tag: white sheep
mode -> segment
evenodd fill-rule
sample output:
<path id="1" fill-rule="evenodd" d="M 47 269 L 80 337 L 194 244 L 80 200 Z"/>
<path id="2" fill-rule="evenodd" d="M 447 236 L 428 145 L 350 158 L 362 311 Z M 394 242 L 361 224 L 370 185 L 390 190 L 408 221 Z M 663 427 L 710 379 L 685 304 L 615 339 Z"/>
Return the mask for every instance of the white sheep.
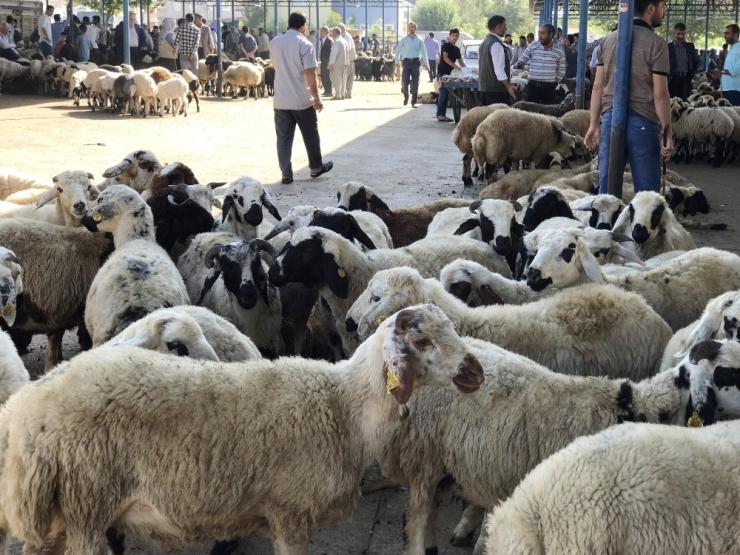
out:
<path id="1" fill-rule="evenodd" d="M 245 240 L 253 239 L 265 234 L 259 227 L 263 220 L 263 206 L 276 220 L 281 221 L 281 217 L 274 204 L 272 198 L 261 183 L 255 179 L 248 176 L 242 176 L 229 184 L 223 196 L 222 222 L 218 228 L 222 231 L 229 232 Z"/>
<path id="2" fill-rule="evenodd" d="M 378 270 L 400 266 L 414 267 L 423 275 L 429 277 L 438 275 L 444 265 L 461 257 L 477 261 L 492 270 L 506 274 L 510 274 L 506 261 L 482 242 L 462 237 L 436 237 L 419 241 L 407 247 L 396 249 L 377 249 L 364 253 L 352 243 L 331 230 L 317 227 L 309 227 L 298 230 L 270 268 L 269 276 L 271 281 L 279 286 L 294 282 L 302 283 L 307 286 L 318 286 L 324 299 L 330 308 L 345 354 L 353 353 L 359 343 L 355 335 L 346 328 L 346 314 L 352 304 L 365 289 L 370 279 Z"/>
<path id="3" fill-rule="evenodd" d="M 605 194 L 601 195 L 590 195 L 578 200 L 571 201 L 570 206 L 574 213 L 575 217 L 585 224 L 593 228 L 610 230 L 612 229 L 625 205 L 621 200 L 611 195 Z"/>
<path id="4" fill-rule="evenodd" d="M 126 186 L 118 185 L 107 188 L 100 196 L 97 205 L 83 218 L 83 223 L 89 230 L 113 233 L 115 251 L 101 267 L 91 285 L 87 296 L 85 310 L 85 323 L 95 346 L 99 345 L 111 339 L 131 324 L 157 309 L 188 304 L 187 290 L 177 269 L 165 251 L 156 244 L 151 210 L 138 193 Z"/>
<path id="5" fill-rule="evenodd" d="M 607 278 L 603 274 L 598 262 L 589 249 L 583 231 L 574 229 L 548 231 L 540 237 L 536 252 L 530 254 L 533 258 L 525 273 L 527 283 L 535 292 L 549 288 L 562 289 L 584 283 L 609 283 L 642 296 L 646 301 L 675 331 L 689 324 L 699 317 L 707 304 L 711 299 L 722 293 L 740 288 L 740 257 L 731 252 L 708 248 L 697 249 L 676 257 L 644 272 L 633 273 Z"/>
<path id="6" fill-rule="evenodd" d="M 247 87 L 246 101 L 249 97 L 253 93 L 256 101 L 258 98 L 257 87 L 263 82 L 265 73 L 263 68 L 258 65 L 246 62 L 234 62 L 223 74 L 223 82 L 233 87 L 233 94 L 232 98 L 236 98 L 240 87 Z"/>
<path id="7" fill-rule="evenodd" d="M 740 422 L 719 423 L 699 430 L 640 423 L 615 426 L 595 435 L 581 438 L 543 462 L 527 475 L 508 500 L 494 510 L 487 523 L 489 537 L 484 555 L 543 555 L 547 553 L 638 553 L 667 554 L 732 553 L 738 541 L 733 514 L 734 503 L 740 494 L 736 473 L 739 445 Z M 699 355 L 691 362 L 707 374 L 721 361 L 731 364 L 732 371 L 721 376 L 719 367 L 714 372 L 714 381 L 720 394 L 725 383 L 735 391 L 739 344 L 727 341 L 714 355 Z M 689 421 L 700 425 L 701 419 L 694 411 Z"/>
<path id="8" fill-rule="evenodd" d="M 4 58 L 0 58 L 0 92 L 2 89 L 2 81 L 8 79 L 6 80 L 16 79 L 24 76 L 29 73 L 29 67 L 20 64 Z"/>
<path id="9" fill-rule="evenodd" d="M 482 367 L 439 308 L 428 305 L 407 309 L 390 318 L 351 360 L 337 364 L 297 358 L 229 364 L 191 360 L 132 348 L 104 347 L 82 354 L 42 380 L 16 394 L 0 415 L 0 436 L 6 439 L 0 471 L 0 509 L 3 539 L 12 534 L 26 544 L 25 550 L 40 549 L 42 545 L 81 554 L 104 551 L 109 526 L 166 545 L 183 545 L 258 533 L 271 537 L 276 553 L 306 553 L 314 530 L 350 517 L 358 499 L 360 479 L 366 466 L 380 455 L 379 437 L 399 426 L 413 391 L 426 385 L 473 393 L 482 385 Z M 133 467 L 139 479 L 130 480 Z"/>
<path id="10" fill-rule="evenodd" d="M 140 106 L 139 98 L 144 100 L 144 110 L 142 114 L 145 119 L 150 111 L 150 107 L 156 107 L 156 104 L 158 92 L 158 86 L 150 76 L 136 71 L 132 76 L 135 85 L 134 106 L 137 110 Z"/>
<path id="11" fill-rule="evenodd" d="M 724 143 L 732 136 L 734 128 L 733 119 L 722 111 L 712 108 L 696 108 L 680 103 L 672 103 L 671 111 L 673 139 L 679 154 L 686 152 L 686 162 L 690 162 L 692 155 L 688 149 L 697 144 L 710 145 L 715 147 L 713 159 L 713 166 L 720 167 L 723 159 Z"/>
<path id="12" fill-rule="evenodd" d="M 17 314 L 17 306 L 19 297 L 23 292 L 23 271 L 19 260 L 13 251 L 7 248 L 0 246 L 0 315 L 9 328 L 14 325 Z"/>
<path id="13" fill-rule="evenodd" d="M 149 188 L 155 172 L 163 167 L 154 153 L 148 150 L 138 150 L 129 154 L 119 163 L 107 169 L 103 174 L 103 178 L 115 178 L 117 184 L 123 184 L 127 185 L 140 193 L 142 193 Z"/>
<path id="14" fill-rule="evenodd" d="M 590 111 L 588 110 L 577 109 L 567 112 L 559 118 L 566 130 L 575 135 L 585 137 L 590 126 Z"/>
<path id="15" fill-rule="evenodd" d="M 177 116 L 181 108 L 185 118 L 188 114 L 188 106 L 187 95 L 189 91 L 189 84 L 179 75 L 175 74 L 172 78 L 157 84 L 157 88 L 156 99 L 160 102 L 159 112 L 159 116 L 163 118 L 163 112 L 165 104 L 170 100 L 172 101 L 171 110 L 173 117 Z"/>
<path id="16" fill-rule="evenodd" d="M 109 108 L 109 104 L 111 112 L 113 108 L 113 92 L 115 81 L 119 74 L 111 73 L 97 76 L 92 82 L 90 89 L 90 105 L 94 113 L 97 104 L 104 110 Z"/>
<path id="17" fill-rule="evenodd" d="M 87 72 L 83 70 L 77 70 L 70 76 L 69 85 L 69 90 L 68 97 L 70 98 L 74 97 L 76 99 L 72 105 L 79 106 L 79 101 L 80 97 L 83 93 L 83 82 L 87 76 Z"/>
<path id="18" fill-rule="evenodd" d="M 51 187 L 53 183 L 49 180 L 43 179 L 28 173 L 11 169 L 0 169 L 0 199 L 5 201 L 23 205 L 28 204 L 35 204 Z"/>
<path id="19" fill-rule="evenodd" d="M 9 335 L 0 329 L 0 406 L 6 402 L 10 397 L 30 381 L 30 376 L 17 352 L 15 345 Z"/>
<path id="20" fill-rule="evenodd" d="M 509 109 L 510 107 L 505 104 L 494 104 L 487 106 L 477 106 L 466 112 L 455 127 L 452 134 L 452 141 L 458 148 L 463 155 L 463 182 L 464 186 L 473 186 L 473 181 L 471 175 L 471 163 L 474 161 L 471 141 L 475 134 L 480 123 L 488 116 L 492 113 L 500 109 Z M 476 168 L 476 173 L 479 169 L 480 168 Z"/>
<path id="21" fill-rule="evenodd" d="M 456 325 L 461 334 L 485 340 L 527 357 L 554 371 L 570 375 L 589 375 L 595 372 L 612 378 L 627 377 L 638 380 L 653 375 L 672 332 L 669 326 L 637 295 L 609 286 L 589 285 L 568 289 L 558 294 L 520 306 L 491 306 L 471 308 L 445 290 L 437 279 L 424 279 L 417 270 L 409 268 L 396 268 L 377 272 L 347 314 L 360 338 L 366 338 L 386 316 L 401 307 L 414 304 L 418 298 L 434 301 Z"/>

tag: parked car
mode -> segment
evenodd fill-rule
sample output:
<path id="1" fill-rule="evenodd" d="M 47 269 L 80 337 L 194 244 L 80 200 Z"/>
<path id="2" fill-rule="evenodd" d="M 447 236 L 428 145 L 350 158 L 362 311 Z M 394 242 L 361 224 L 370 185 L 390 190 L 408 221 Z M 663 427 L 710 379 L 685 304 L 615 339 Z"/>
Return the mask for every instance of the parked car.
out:
<path id="1" fill-rule="evenodd" d="M 466 66 L 472 69 L 477 73 L 479 65 L 478 58 L 479 48 L 483 41 L 481 40 L 463 40 L 461 47 L 461 56 Z"/>

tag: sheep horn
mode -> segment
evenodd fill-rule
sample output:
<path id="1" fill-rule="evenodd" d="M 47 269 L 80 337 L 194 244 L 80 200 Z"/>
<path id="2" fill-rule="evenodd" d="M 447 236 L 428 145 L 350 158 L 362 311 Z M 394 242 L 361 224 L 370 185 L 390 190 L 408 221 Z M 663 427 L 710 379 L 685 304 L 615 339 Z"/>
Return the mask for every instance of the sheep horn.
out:
<path id="1" fill-rule="evenodd" d="M 633 242 L 633 238 L 623 233 L 619 232 L 614 232 L 614 230 L 611 234 L 613 240 L 618 243 L 631 242 Z"/>
<path id="2" fill-rule="evenodd" d="M 226 182 L 211 182 L 207 184 L 212 190 L 220 187 L 226 184 Z"/>
<path id="3" fill-rule="evenodd" d="M 264 240 L 269 240 L 275 237 L 279 234 L 290 229 L 290 221 L 287 219 L 283 219 L 276 224 L 273 228 L 264 238 Z"/>
<path id="4" fill-rule="evenodd" d="M 189 202 L 195 202 L 192 198 L 188 198 L 183 201 L 184 202 L 178 203 L 177 203 L 173 196 L 174 195 L 168 195 L 167 199 L 170 204 L 174 206 L 179 207 L 186 205 Z"/>
<path id="5" fill-rule="evenodd" d="M 18 264 L 20 265 L 20 261 L 16 256 L 14 253 L 10 252 L 5 256 L 4 260 L 7 261 Z"/>
<path id="6" fill-rule="evenodd" d="M 258 251 L 264 251 L 268 254 L 273 258 L 277 258 L 277 253 L 275 249 L 272 244 L 267 241 L 263 239 L 252 239 L 251 244 L 255 246 Z"/>
<path id="7" fill-rule="evenodd" d="M 469 209 L 470 212 L 474 212 L 481 206 L 482 200 L 477 200 L 470 204 Z"/>
<path id="8" fill-rule="evenodd" d="M 57 187 L 52 187 L 41 197 L 37 203 L 36 207 L 34 211 L 40 208 L 49 202 L 59 197 L 59 191 Z M 53 181 L 56 182 L 56 176 Z"/>
<path id="9" fill-rule="evenodd" d="M 108 169 L 103 173 L 103 177 L 107 178 L 111 177 L 115 177 L 127 171 L 134 163 L 134 161 L 129 159 L 124 159 L 122 162 Z"/>
<path id="10" fill-rule="evenodd" d="M 214 259 L 218 256 L 223 245 L 218 244 L 210 248 L 207 252 L 204 259 L 206 267 L 211 268 L 215 265 Z"/>
<path id="11" fill-rule="evenodd" d="M 625 248 L 620 244 L 616 243 L 613 247 L 614 252 L 618 255 L 625 259 L 636 263 L 642 266 L 646 265 L 636 254 L 629 249 Z"/>

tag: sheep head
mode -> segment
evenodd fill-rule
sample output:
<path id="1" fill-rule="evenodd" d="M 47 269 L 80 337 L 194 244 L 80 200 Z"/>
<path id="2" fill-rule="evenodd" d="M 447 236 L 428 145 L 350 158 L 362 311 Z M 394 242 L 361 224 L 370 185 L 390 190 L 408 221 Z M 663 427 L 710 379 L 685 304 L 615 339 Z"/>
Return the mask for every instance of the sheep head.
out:
<path id="1" fill-rule="evenodd" d="M 338 202 L 337 207 L 344 210 L 349 211 L 357 210 L 368 211 L 380 216 L 384 215 L 391 216 L 392 212 L 385 202 L 378 197 L 373 189 L 358 182 L 349 182 L 340 186 L 337 196 Z"/>
<path id="2" fill-rule="evenodd" d="M 243 176 L 229 185 L 225 193 L 223 204 L 222 223 L 231 225 L 232 231 L 246 239 L 256 238 L 256 227 L 263 222 L 263 206 L 278 221 L 282 219 L 265 188 L 256 180 L 247 176 Z M 249 227 L 253 229 L 244 229 Z"/>
<path id="3" fill-rule="evenodd" d="M 631 236 L 637 244 L 643 244 L 650 240 L 654 240 L 659 234 L 663 233 L 668 220 L 673 218 L 665 200 L 662 196 L 654 192 L 644 191 L 636 194 L 627 209 L 623 211 L 614 226 L 614 231 L 621 231 Z"/>
<path id="4" fill-rule="evenodd" d="M 37 202 L 36 210 L 55 199 L 65 215 L 75 220 L 81 220 L 89 209 L 90 203 L 98 198 L 100 192 L 93 182 L 94 176 L 88 172 L 72 170 L 64 172 L 52 178 L 52 186 Z"/>
<path id="5" fill-rule="evenodd" d="M 684 358 L 693 346 L 701 342 L 711 339 L 732 339 L 740 341 L 738 333 L 740 326 L 740 292 L 731 291 L 717 297 L 708 303 L 699 321 L 696 326 L 686 339 L 684 343 L 684 348 L 675 355 L 676 358 Z"/>
<path id="6" fill-rule="evenodd" d="M 593 228 L 598 229 L 611 230 L 625 206 L 623 202 L 613 195 L 603 194 L 605 195 L 591 195 L 578 200 L 571 203 L 571 209 L 577 211 L 590 211 L 591 214 L 589 220 L 588 225 Z"/>
<path id="7" fill-rule="evenodd" d="M 475 215 L 462 224 L 454 233 L 458 236 L 480 226 L 482 240 L 492 246 L 497 254 L 505 257 L 518 248 L 524 232 L 524 228 L 516 219 L 517 214 L 522 208 L 518 202 L 495 199 L 485 199 L 474 201 L 469 208 L 470 212 Z"/>

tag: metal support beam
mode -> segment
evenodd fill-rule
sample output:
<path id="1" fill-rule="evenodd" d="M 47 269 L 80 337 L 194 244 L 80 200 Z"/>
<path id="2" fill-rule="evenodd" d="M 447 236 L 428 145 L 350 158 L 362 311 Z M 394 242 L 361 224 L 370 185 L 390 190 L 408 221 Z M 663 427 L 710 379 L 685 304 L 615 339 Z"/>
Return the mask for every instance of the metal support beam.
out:
<path id="1" fill-rule="evenodd" d="M 217 49 L 218 72 L 217 75 L 217 89 L 216 94 L 218 98 L 222 98 L 222 82 L 223 78 L 222 55 L 222 46 L 220 38 L 216 41 Z M 215 18 L 219 25 L 221 20 L 221 0 L 216 0 L 216 13 Z M 218 32 L 220 36 L 221 31 L 220 26 Z"/>
<path id="2" fill-rule="evenodd" d="M 320 58 L 321 43 L 320 36 L 320 29 L 322 25 L 320 18 L 320 1 L 316 0 L 316 20 L 317 36 L 319 37 L 318 46 L 315 51 L 317 62 Z"/>
<path id="3" fill-rule="evenodd" d="M 586 61 L 587 28 L 588 18 L 588 0 L 580 0 L 579 13 L 579 35 L 578 46 L 577 67 L 576 90 L 576 107 L 583 110 L 585 106 L 585 74 L 587 66 Z"/>
<path id="4" fill-rule="evenodd" d="M 123 19 L 121 25 L 122 25 L 123 45 L 123 59 L 124 63 L 129 64 L 131 63 L 130 54 L 130 48 L 128 27 L 129 23 L 129 0 L 123 0 Z"/>
<path id="5" fill-rule="evenodd" d="M 381 13 L 381 22 L 382 20 L 381 29 L 381 56 L 384 55 L 385 49 L 385 0 L 382 0 Z"/>
<path id="6" fill-rule="evenodd" d="M 232 25 L 235 20 L 235 0 L 232 0 L 231 3 L 231 17 Z"/>
<path id="7" fill-rule="evenodd" d="M 569 0 L 563 0 L 563 11 L 562 22 L 563 36 L 567 36 L 568 32 L 569 16 L 568 12 L 569 10 Z"/>
<path id="8" fill-rule="evenodd" d="M 558 18 L 558 0 L 553 0 L 553 24 L 556 30 L 555 37 L 556 38 L 557 38 Z"/>
<path id="9" fill-rule="evenodd" d="M 710 0 L 706 0 L 707 4 L 706 7 L 706 11 L 705 34 L 705 44 L 704 48 L 705 52 L 705 56 L 709 57 L 708 48 L 708 40 L 709 28 L 710 6 Z"/>
<path id="10" fill-rule="evenodd" d="M 150 23 L 150 10 L 151 12 L 150 4 L 150 0 L 147 0 L 147 26 L 150 32 L 151 32 Z"/>
<path id="11" fill-rule="evenodd" d="M 279 32 L 279 21 L 278 4 L 278 0 L 274 0 L 274 37 L 278 36 Z"/>
<path id="12" fill-rule="evenodd" d="M 365 50 L 368 51 L 369 47 L 369 32 L 368 9 L 368 0 L 365 0 L 365 39 L 364 37 Z"/>
<path id="13" fill-rule="evenodd" d="M 346 24 L 346 0 L 343 0 L 342 15 L 342 22 Z"/>
<path id="14" fill-rule="evenodd" d="M 602 129 L 602 133 L 610 133 L 611 137 L 608 170 L 608 193 L 622 199 L 623 174 L 625 165 L 625 150 L 626 128 L 628 113 L 631 64 L 632 41 L 634 10 L 634 0 L 620 0 L 618 31 L 618 43 L 616 53 L 616 67 L 614 91 L 614 97 L 610 130 Z"/>

